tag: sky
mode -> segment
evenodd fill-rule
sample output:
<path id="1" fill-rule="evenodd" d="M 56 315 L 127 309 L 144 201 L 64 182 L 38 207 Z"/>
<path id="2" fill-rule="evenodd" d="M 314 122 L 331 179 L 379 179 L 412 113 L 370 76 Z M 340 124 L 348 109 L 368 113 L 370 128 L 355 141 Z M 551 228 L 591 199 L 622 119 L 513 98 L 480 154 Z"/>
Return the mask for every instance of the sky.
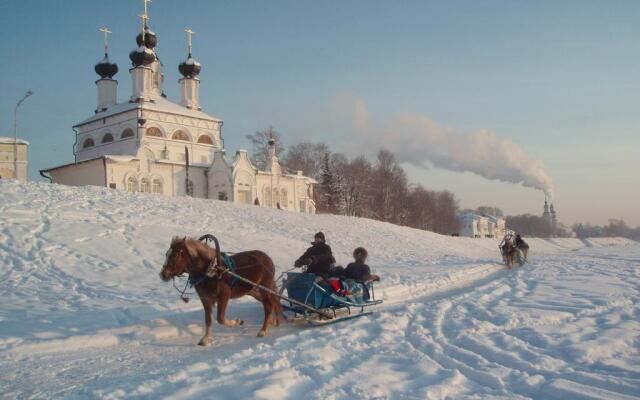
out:
<path id="1" fill-rule="evenodd" d="M 622 218 L 631 225 L 640 225 L 640 24 L 640 2 L 634 1 L 401 1 L 204 1 L 156 0 L 149 5 L 150 25 L 159 37 L 157 52 L 164 64 L 165 90 L 170 99 L 179 100 L 177 65 L 186 58 L 186 27 L 195 30 L 193 56 L 202 63 L 200 98 L 203 111 L 224 120 L 223 134 L 228 155 L 248 146 L 245 136 L 273 124 L 286 145 L 305 139 L 327 142 L 333 151 L 373 155 L 381 145 L 397 153 L 412 181 L 428 188 L 454 191 L 463 209 L 489 205 L 503 208 L 508 214 L 541 213 L 544 196 L 540 190 L 486 178 L 430 159 L 416 160 L 452 131 L 456 140 L 469 143 L 475 133 L 488 131 L 495 145 L 509 152 L 513 145 L 553 180 L 554 201 L 560 221 L 568 225 L 581 221 L 602 224 L 610 218 Z M 128 99 L 130 88 L 128 53 L 134 48 L 143 0 L 94 1 L 90 0 L 0 1 L 0 136 L 13 136 L 13 107 L 27 90 L 35 92 L 18 111 L 19 137 L 29 140 L 29 179 L 40 179 L 38 170 L 73 161 L 74 124 L 94 114 L 96 96 L 94 64 L 102 58 L 102 34 L 97 30 L 104 25 L 110 29 L 110 58 L 119 65 L 119 102 Z M 407 127 L 405 115 L 423 122 L 444 136 L 428 140 Z M 354 136 L 351 131 L 365 113 L 367 127 Z"/>

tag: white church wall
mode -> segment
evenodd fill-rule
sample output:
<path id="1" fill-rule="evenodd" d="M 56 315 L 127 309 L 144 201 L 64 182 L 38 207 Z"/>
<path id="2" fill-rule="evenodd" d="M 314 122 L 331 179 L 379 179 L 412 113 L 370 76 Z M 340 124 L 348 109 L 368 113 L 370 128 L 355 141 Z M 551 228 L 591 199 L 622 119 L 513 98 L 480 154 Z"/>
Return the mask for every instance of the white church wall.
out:
<path id="1" fill-rule="evenodd" d="M 77 162 L 96 158 L 107 155 L 126 155 L 135 156 L 138 150 L 137 141 L 134 137 L 122 140 L 118 140 L 111 143 L 103 144 L 96 143 L 93 147 L 84 149 L 78 153 L 76 158 Z"/>
<path id="2" fill-rule="evenodd" d="M 107 186 L 118 189 L 128 191 L 133 187 L 133 191 L 140 192 L 144 191 L 150 193 L 154 193 L 154 181 L 158 182 L 161 189 L 158 194 L 170 196 L 186 196 L 186 166 L 167 163 L 149 162 L 147 169 L 145 160 L 135 160 L 128 163 L 124 162 L 112 162 L 108 161 L 107 168 Z M 189 179 L 193 182 L 194 190 L 193 197 L 203 198 L 207 198 L 206 188 L 207 184 L 204 175 L 204 169 L 199 167 L 189 167 Z"/>
<path id="3" fill-rule="evenodd" d="M 208 182 L 209 198 L 214 199 L 219 199 L 223 197 L 230 201 L 235 201 L 236 197 L 233 192 L 232 187 L 232 180 L 231 169 L 226 160 L 223 151 L 216 151 L 213 156 L 212 163 L 208 170 Z"/>
<path id="4" fill-rule="evenodd" d="M 231 188 L 231 182 L 229 178 L 229 173 L 226 171 L 213 171 L 209 170 L 209 198 L 213 199 L 233 201 L 234 199 L 233 194 Z"/>
<path id="5" fill-rule="evenodd" d="M 95 121 L 77 127 L 78 133 L 74 147 L 74 152 L 76 156 L 76 161 L 82 161 L 91 159 L 105 155 L 135 155 L 137 150 L 137 110 L 132 110 Z M 113 136 L 113 142 L 105 143 L 101 143 L 107 133 Z M 84 144 L 87 139 L 93 140 L 94 145 L 90 147 L 84 148 Z M 123 133 L 128 134 L 133 134 L 133 136 L 122 138 Z"/>
<path id="6" fill-rule="evenodd" d="M 73 164 L 50 171 L 53 182 L 71 186 L 83 186 L 87 185 L 100 186 L 105 186 L 105 176 L 104 161 L 102 158 L 88 161 L 77 164 Z"/>
<path id="7" fill-rule="evenodd" d="M 251 170 L 239 170 L 234 173 L 234 198 L 236 202 L 248 204 L 253 204 L 256 197 L 256 191 L 255 172 Z"/>
<path id="8" fill-rule="evenodd" d="M 272 175 L 268 173 L 260 171 L 256 176 L 257 196 L 261 205 L 266 207 L 277 208 L 279 204 L 281 209 L 298 212 L 312 213 L 316 211 L 308 192 L 309 184 L 305 179 L 301 179 L 296 176 L 288 175 Z"/>

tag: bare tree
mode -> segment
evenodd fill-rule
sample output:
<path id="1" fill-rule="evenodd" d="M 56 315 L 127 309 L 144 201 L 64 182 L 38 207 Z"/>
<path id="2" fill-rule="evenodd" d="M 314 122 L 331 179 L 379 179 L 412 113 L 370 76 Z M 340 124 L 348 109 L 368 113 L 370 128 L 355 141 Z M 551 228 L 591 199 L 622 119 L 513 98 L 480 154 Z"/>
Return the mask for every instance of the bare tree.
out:
<path id="1" fill-rule="evenodd" d="M 508 216 L 506 219 L 506 224 L 508 228 L 526 236 L 543 237 L 550 237 L 552 233 L 552 227 L 545 219 L 540 216 L 528 214 L 521 214 L 523 215 Z"/>
<path id="2" fill-rule="evenodd" d="M 406 173 L 397 162 L 394 155 L 389 151 L 385 149 L 381 149 L 378 153 L 377 162 L 374 168 L 371 189 L 372 196 L 371 201 L 372 210 L 379 220 L 396 223 L 402 223 L 405 219 L 405 214 L 403 208 L 403 202 L 406 198 L 407 190 L 407 180 Z"/>
<path id="3" fill-rule="evenodd" d="M 451 192 L 444 190 L 446 191 L 439 192 L 436 199 L 436 207 L 437 211 L 436 215 L 435 224 L 433 231 L 446 235 L 450 235 L 458 232 L 460 223 L 457 217 L 459 207 L 458 206 L 458 202 L 455 197 Z"/>
<path id="4" fill-rule="evenodd" d="M 268 143 L 271 138 L 275 140 L 276 154 L 284 155 L 284 146 L 280 139 L 280 134 L 271 127 L 270 125 L 267 129 L 258 131 L 253 134 L 246 136 L 252 147 L 252 151 L 251 162 L 259 169 L 264 170 L 266 167 L 269 161 Z"/>
<path id="5" fill-rule="evenodd" d="M 371 181 L 372 183 L 373 168 L 370 162 L 363 156 L 359 156 L 343 166 L 341 171 L 342 175 L 342 193 L 344 205 L 344 211 L 345 215 L 364 217 L 371 217 L 373 213 L 371 211 L 370 206 Z"/>
<path id="6" fill-rule="evenodd" d="M 321 177 L 321 171 L 322 165 L 325 155 L 330 153 L 328 146 L 323 143 L 315 143 L 308 141 L 302 141 L 290 147 L 289 148 L 283 160 L 283 164 L 290 170 L 301 170 L 305 175 L 313 178 L 319 181 Z"/>
<path id="7" fill-rule="evenodd" d="M 435 223 L 437 213 L 437 205 L 436 203 L 437 193 L 426 190 L 422 185 L 418 185 L 411 188 L 408 194 L 406 206 L 408 209 L 408 216 L 407 225 L 419 229 L 434 231 Z"/>

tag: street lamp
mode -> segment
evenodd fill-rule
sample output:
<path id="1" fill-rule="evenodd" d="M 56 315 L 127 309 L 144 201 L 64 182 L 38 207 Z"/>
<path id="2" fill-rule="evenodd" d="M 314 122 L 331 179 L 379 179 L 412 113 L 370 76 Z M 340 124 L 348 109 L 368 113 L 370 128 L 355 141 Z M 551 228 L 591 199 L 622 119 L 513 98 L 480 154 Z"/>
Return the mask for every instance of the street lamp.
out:
<path id="1" fill-rule="evenodd" d="M 17 142 L 18 131 L 17 124 L 17 115 L 18 109 L 26 99 L 34 93 L 30 90 L 25 93 L 22 99 L 20 99 L 16 105 L 14 112 L 14 179 L 18 180 L 17 157 L 18 157 Z"/>

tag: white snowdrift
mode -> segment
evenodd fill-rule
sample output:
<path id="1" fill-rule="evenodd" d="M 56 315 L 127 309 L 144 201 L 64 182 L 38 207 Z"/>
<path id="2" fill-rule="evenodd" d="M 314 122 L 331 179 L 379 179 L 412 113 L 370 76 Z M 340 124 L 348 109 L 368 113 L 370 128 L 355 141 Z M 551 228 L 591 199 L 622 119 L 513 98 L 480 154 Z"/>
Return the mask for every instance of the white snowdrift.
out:
<path id="1" fill-rule="evenodd" d="M 101 188 L 72 188 L 47 184 L 0 181 L 0 393 L 7 397 L 122 398 L 455 398 L 478 397 L 532 398 L 632 398 L 640 395 L 639 317 L 640 245 L 624 239 L 531 239 L 532 263 L 519 270 L 508 270 L 500 266 L 496 240 L 453 238 L 365 219 L 297 214 L 215 201 L 125 193 Z M 265 339 L 255 339 L 262 312 L 255 300 L 234 300 L 229 313 L 247 320 L 246 326 L 232 329 L 214 326 L 215 345 L 206 349 L 194 346 L 202 332 L 202 312 L 196 300 L 184 305 L 172 287 L 160 281 L 158 273 L 171 237 L 214 233 L 226 251 L 262 249 L 273 257 L 280 271 L 288 269 L 316 231 L 324 230 L 340 263 L 348 263 L 352 249 L 363 244 L 369 250 L 371 267 L 384 278 L 377 292 L 386 299 L 376 315 L 328 327 L 312 328 L 284 324 Z"/>

